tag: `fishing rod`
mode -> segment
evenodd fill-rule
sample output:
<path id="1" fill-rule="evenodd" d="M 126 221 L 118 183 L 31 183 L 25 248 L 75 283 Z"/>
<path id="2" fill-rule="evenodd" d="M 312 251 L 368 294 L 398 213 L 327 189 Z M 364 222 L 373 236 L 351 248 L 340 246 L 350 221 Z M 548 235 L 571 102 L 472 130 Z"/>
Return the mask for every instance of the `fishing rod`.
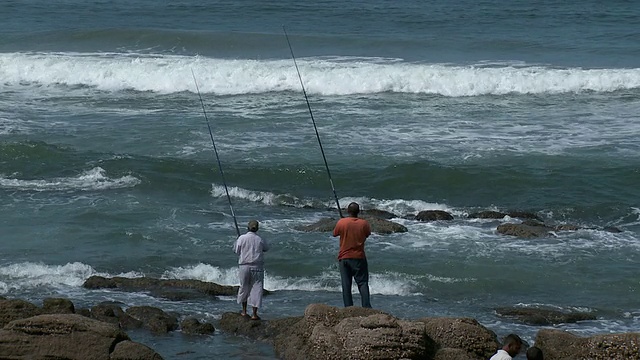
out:
<path id="1" fill-rule="evenodd" d="M 313 114 L 303 82 L 297 63 L 285 26 L 283 24 L 283 29 L 292 57 L 303 92 L 315 132 L 316 136 L 322 155 L 328 176 L 337 207 L 341 219 L 343 216 L 337 195 L 335 189 L 330 171 L 325 154 L 319 134 Z"/>
<path id="2" fill-rule="evenodd" d="M 191 70 L 192 74 L 196 88 L 202 108 L 204 116 L 206 120 L 210 136 L 217 161 L 219 170 L 221 175 L 224 187 L 228 201 L 231 213 L 234 221 L 235 227 L 238 237 L 240 236 L 239 228 L 232 204 L 231 199 L 225 179 L 224 174 L 218 152 L 215 143 L 210 124 L 205 108 L 204 104 L 198 85 L 195 75 L 192 69 Z"/>

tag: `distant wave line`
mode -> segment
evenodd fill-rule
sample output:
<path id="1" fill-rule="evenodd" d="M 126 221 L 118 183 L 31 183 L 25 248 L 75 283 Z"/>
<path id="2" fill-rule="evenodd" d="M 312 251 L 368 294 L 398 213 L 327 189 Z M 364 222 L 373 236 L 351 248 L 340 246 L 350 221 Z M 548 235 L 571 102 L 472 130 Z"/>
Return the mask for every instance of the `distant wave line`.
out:
<path id="1" fill-rule="evenodd" d="M 0 188 L 9 188 L 27 191 L 55 191 L 82 190 L 86 191 L 111 189 L 131 187 L 138 185 L 141 181 L 133 176 L 128 175 L 118 178 L 110 178 L 105 175 L 106 171 L 98 166 L 73 177 L 65 177 L 49 179 L 43 179 L 23 180 L 15 178 L 8 178 L 0 174 Z"/>
<path id="2" fill-rule="evenodd" d="M 309 94 L 335 95 L 398 93 L 431 94 L 452 97 L 492 95 L 597 92 L 609 92 L 640 88 L 640 68 L 600 69 L 564 68 L 508 62 L 495 63 L 485 62 L 474 65 L 435 64 L 399 61 L 395 59 L 354 57 L 317 57 L 299 59 L 300 70 L 304 75 L 305 86 Z M 31 84 L 41 86 L 85 86 L 112 92 L 130 90 L 163 93 L 194 92 L 193 84 L 188 81 L 191 69 L 197 73 L 202 84 L 200 92 L 222 95 L 234 95 L 289 91 L 300 92 L 297 76 L 288 60 L 219 59 L 196 56 L 158 55 L 121 53 L 0 53 L 0 76 L 4 87 Z"/>

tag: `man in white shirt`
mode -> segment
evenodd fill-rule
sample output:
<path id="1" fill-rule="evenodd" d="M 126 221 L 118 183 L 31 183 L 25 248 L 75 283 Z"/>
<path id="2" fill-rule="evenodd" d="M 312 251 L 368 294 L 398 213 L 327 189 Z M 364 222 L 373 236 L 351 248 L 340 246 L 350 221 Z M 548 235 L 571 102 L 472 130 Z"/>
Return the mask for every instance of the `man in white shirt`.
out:
<path id="1" fill-rule="evenodd" d="M 496 352 L 496 354 L 491 357 L 490 360 L 510 360 L 514 357 L 520 352 L 522 345 L 522 339 L 518 335 L 514 334 L 508 334 L 504 339 L 503 343 L 503 347 Z"/>
<path id="2" fill-rule="evenodd" d="M 256 234 L 260 225 L 255 219 L 248 222 L 248 232 L 238 237 L 233 246 L 234 252 L 239 255 L 239 274 L 240 286 L 238 291 L 237 302 L 242 305 L 241 316 L 248 316 L 247 311 L 247 305 L 251 305 L 253 312 L 251 320 L 261 320 L 257 313 L 262 303 L 264 275 L 264 253 L 270 248 L 266 241 Z"/>

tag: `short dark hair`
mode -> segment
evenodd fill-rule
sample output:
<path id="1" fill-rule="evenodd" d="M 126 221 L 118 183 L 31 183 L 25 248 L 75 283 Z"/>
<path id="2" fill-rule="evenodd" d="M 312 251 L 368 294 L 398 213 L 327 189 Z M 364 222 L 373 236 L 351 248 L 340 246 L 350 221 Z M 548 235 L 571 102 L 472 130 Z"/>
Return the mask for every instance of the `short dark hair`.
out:
<path id="1" fill-rule="evenodd" d="M 359 204 L 355 202 L 351 202 L 348 206 L 347 208 L 347 212 L 351 215 L 358 215 L 359 211 L 360 211 Z"/>
<path id="2" fill-rule="evenodd" d="M 249 221 L 247 226 L 248 230 L 252 232 L 256 232 L 259 228 L 259 224 L 258 221 L 254 220 L 250 220 L 252 221 Z"/>
<path id="3" fill-rule="evenodd" d="M 528 360 L 544 360 L 544 358 L 543 353 L 541 349 L 535 346 L 533 346 L 528 349 L 526 353 L 527 359 Z"/>
<path id="4" fill-rule="evenodd" d="M 503 344 L 503 346 L 512 345 L 510 344 L 518 345 L 522 345 L 523 342 L 521 338 L 517 335 L 512 333 L 512 334 L 507 335 L 504 339 Z"/>

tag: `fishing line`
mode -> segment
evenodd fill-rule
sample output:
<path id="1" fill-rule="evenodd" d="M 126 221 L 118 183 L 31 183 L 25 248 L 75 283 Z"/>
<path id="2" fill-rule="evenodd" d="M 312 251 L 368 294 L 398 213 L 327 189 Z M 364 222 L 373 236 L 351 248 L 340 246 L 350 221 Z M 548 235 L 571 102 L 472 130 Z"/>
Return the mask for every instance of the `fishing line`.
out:
<path id="1" fill-rule="evenodd" d="M 210 136 L 221 176 L 228 201 L 231 213 L 234 221 L 235 227 L 238 237 L 240 236 L 239 228 L 232 204 L 231 197 L 230 197 L 223 170 L 217 149 L 212 132 L 210 124 L 205 108 L 195 75 L 192 69 L 191 70 L 192 74 L 196 88 L 202 108 L 204 116 L 206 120 Z"/>
<path id="2" fill-rule="evenodd" d="M 292 47 L 290 42 L 284 25 L 283 30 L 290 50 L 291 54 L 298 76 L 309 112 L 313 125 L 318 143 L 320 148 L 331 186 L 340 217 L 342 218 L 343 216 L 337 195 L 335 189 L 330 171 L 325 154 L 319 134 L 313 114 L 303 82 Z"/>

